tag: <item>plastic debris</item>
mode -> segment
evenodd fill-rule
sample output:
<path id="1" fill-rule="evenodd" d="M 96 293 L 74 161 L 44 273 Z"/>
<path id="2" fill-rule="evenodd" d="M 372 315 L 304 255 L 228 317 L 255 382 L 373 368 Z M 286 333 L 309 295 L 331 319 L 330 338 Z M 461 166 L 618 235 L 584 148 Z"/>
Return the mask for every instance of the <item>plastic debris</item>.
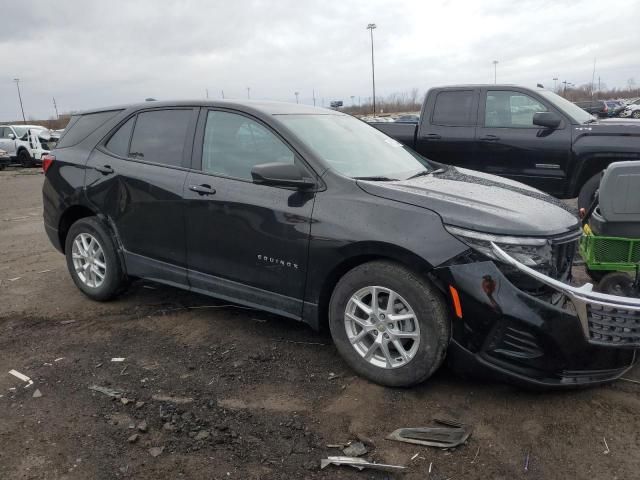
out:
<path id="1" fill-rule="evenodd" d="M 148 450 L 150 455 L 153 457 L 158 457 L 163 452 L 165 447 L 164 446 L 162 447 L 153 447 Z"/>
<path id="2" fill-rule="evenodd" d="M 352 443 L 343 449 L 343 453 L 347 456 L 352 457 L 359 457 L 366 454 L 368 451 L 367 447 L 361 442 L 357 441 Z"/>
<path id="3" fill-rule="evenodd" d="M 331 456 L 321 460 L 321 470 L 332 464 L 338 466 L 347 465 L 362 471 L 367 468 L 377 470 L 391 472 L 398 472 L 406 470 L 407 466 L 384 464 L 370 462 L 362 458 L 343 456 Z"/>
<path id="4" fill-rule="evenodd" d="M 472 430 L 471 426 L 456 422 L 444 420 L 434 419 L 435 422 L 446 426 L 444 427 L 428 427 L 406 428 L 397 429 L 385 438 L 392 440 L 408 443 L 428 446 L 440 448 L 452 448 L 461 445 L 468 439 L 471 434 Z"/>
<path id="5" fill-rule="evenodd" d="M 93 386 L 88 387 L 89 389 L 97 392 L 102 393 L 108 396 L 117 398 L 121 396 L 122 392 L 118 390 L 100 386 L 95 385 L 91 385 Z"/>
<path id="6" fill-rule="evenodd" d="M 121 362 L 125 361 L 125 358 L 123 357 L 115 357 L 111 359 L 111 362 Z"/>
<path id="7" fill-rule="evenodd" d="M 42 394 L 39 389 L 36 389 L 33 393 L 32 397 L 34 398 L 38 398 L 42 397 Z"/>
<path id="8" fill-rule="evenodd" d="M 33 381 L 27 376 L 13 369 L 8 372 L 8 373 L 28 384 L 23 388 L 27 388 L 33 385 Z"/>

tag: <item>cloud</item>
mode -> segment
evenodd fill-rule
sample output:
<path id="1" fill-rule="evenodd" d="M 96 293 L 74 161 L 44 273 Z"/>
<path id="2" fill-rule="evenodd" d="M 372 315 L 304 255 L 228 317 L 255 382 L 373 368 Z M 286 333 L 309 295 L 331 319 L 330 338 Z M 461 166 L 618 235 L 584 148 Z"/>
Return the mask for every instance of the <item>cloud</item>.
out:
<path id="1" fill-rule="evenodd" d="M 377 90 L 382 95 L 418 87 L 422 92 L 434 85 L 493 81 L 493 59 L 498 59 L 498 82 L 551 85 L 553 76 L 579 84 L 591 81 L 593 59 L 597 57 L 596 74 L 609 86 L 625 86 L 628 78 L 640 75 L 635 47 L 639 42 L 640 3 L 633 0 L 619 0 L 614 7 L 600 1 L 428 1 L 387 2 L 382 0 L 322 1 L 205 1 L 109 1 L 61 0 L 57 2 L 24 0 L 3 6 L 3 27 L 0 31 L 0 46 L 3 52 L 0 74 L 0 121 L 19 118 L 19 107 L 13 77 L 20 77 L 26 114 L 36 118 L 53 116 L 52 96 L 63 111 L 137 101 L 149 96 L 160 98 L 203 98 L 207 88 L 210 96 L 244 98 L 250 86 L 252 98 L 295 101 L 294 92 L 299 90 L 301 102 L 311 102 L 314 89 L 318 102 L 371 95 L 370 37 L 365 25 L 373 21 L 379 26 L 374 32 Z"/>

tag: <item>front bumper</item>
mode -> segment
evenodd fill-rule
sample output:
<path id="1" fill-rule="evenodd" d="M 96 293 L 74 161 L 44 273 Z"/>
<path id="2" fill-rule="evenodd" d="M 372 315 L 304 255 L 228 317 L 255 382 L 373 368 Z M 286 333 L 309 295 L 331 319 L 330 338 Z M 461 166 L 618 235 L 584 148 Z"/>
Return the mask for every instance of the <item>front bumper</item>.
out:
<path id="1" fill-rule="evenodd" d="M 601 294 L 590 291 L 591 285 L 576 288 L 553 279 L 523 265 L 494 245 L 494 251 L 506 263 L 546 285 L 554 292 L 549 297 L 539 298 L 521 290 L 511 283 L 492 261 L 449 265 L 436 269 L 435 274 L 458 291 L 462 315 L 453 321 L 453 336 L 450 347 L 449 360 L 454 369 L 475 375 L 488 374 L 495 378 L 533 387 L 573 387 L 606 383 L 619 378 L 634 364 L 640 339 L 640 300 Z M 488 281 L 493 287 L 487 289 Z"/>

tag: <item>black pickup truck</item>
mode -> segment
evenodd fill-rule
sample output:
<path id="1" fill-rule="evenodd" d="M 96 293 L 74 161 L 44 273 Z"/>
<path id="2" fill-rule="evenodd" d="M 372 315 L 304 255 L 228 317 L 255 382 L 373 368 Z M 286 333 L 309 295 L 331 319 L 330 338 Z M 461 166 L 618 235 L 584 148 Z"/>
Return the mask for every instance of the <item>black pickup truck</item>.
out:
<path id="1" fill-rule="evenodd" d="M 640 121 L 619 119 L 604 120 L 595 118 L 574 104 L 550 91 L 510 85 L 464 85 L 429 89 L 425 99 L 418 124 L 396 123 L 372 123 L 375 127 L 431 160 L 507 177 L 527 184 L 560 198 L 571 198 L 579 196 L 579 207 L 588 206 L 597 187 L 600 173 L 607 165 L 615 161 L 640 159 Z"/>

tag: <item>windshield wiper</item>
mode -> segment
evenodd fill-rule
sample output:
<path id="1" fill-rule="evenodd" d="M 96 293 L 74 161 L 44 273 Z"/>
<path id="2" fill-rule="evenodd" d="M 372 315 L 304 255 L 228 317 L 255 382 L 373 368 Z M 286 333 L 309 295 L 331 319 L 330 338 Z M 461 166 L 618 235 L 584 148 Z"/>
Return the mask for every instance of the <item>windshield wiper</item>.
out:
<path id="1" fill-rule="evenodd" d="M 426 175 L 443 173 L 446 170 L 442 168 L 437 168 L 439 169 L 431 170 L 427 170 L 421 171 L 407 178 L 407 180 L 410 179 L 416 178 L 422 176 L 426 176 Z"/>
<path id="2" fill-rule="evenodd" d="M 352 177 L 357 180 L 376 181 L 396 181 L 399 179 L 390 178 L 383 176 L 364 176 L 360 177 Z"/>

